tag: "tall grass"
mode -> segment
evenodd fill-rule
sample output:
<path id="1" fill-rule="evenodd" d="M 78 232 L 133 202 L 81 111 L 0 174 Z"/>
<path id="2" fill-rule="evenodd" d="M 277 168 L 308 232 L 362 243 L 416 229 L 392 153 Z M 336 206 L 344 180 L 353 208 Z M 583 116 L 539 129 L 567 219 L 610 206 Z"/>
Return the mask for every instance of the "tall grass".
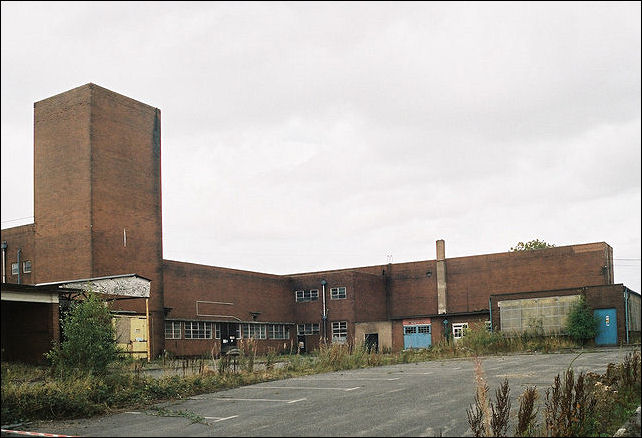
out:
<path id="1" fill-rule="evenodd" d="M 619 426 L 629 419 L 633 411 L 640 403 L 641 358 L 639 350 L 627 355 L 621 364 L 608 364 L 606 373 L 602 375 L 594 373 L 581 373 L 576 376 L 574 370 L 569 367 L 562 377 L 558 374 L 550 387 L 545 390 L 545 397 L 541 424 L 537 423 L 539 409 L 535 406 L 539 395 L 535 387 L 528 387 L 520 397 L 520 404 L 515 432 L 515 436 L 533 436 L 558 437 L 581 436 L 612 436 Z M 508 401 L 509 386 L 506 380 L 496 392 L 497 403 L 493 405 L 487 398 L 488 387 L 485 382 L 480 360 L 476 359 L 474 374 L 476 383 L 474 398 L 475 405 L 466 410 L 470 428 L 475 436 L 505 436 L 508 429 L 508 412 L 510 408 Z M 488 411 L 490 405 L 491 416 Z"/>

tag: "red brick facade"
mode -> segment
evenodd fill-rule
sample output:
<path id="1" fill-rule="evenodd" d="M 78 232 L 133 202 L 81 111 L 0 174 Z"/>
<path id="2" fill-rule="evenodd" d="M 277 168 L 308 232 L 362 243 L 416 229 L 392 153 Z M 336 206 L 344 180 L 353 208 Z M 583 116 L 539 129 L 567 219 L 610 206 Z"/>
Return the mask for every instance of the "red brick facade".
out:
<path id="1" fill-rule="evenodd" d="M 206 354 L 222 342 L 215 339 L 165 339 L 165 321 L 172 321 L 184 328 L 186 322 L 197 321 L 215 324 L 270 324 L 289 325 L 289 339 L 260 340 L 260 349 L 284 349 L 297 342 L 297 324 L 318 324 L 319 333 L 305 336 L 306 349 L 316 348 L 321 338 L 333 339 L 333 328 L 345 323 L 347 342 L 362 342 L 355 337 L 355 323 L 385 321 L 392 326 L 392 349 L 401 349 L 404 345 L 401 319 L 432 317 L 432 342 L 444 338 L 442 320 L 447 319 L 452 323 L 487 320 L 490 295 L 601 286 L 606 286 L 602 300 L 611 301 L 613 278 L 612 248 L 604 242 L 558 247 L 533 251 L 511 252 L 445 259 L 439 267 L 436 259 L 421 261 L 281 276 L 164 260 L 162 250 L 160 110 L 92 84 L 88 84 L 36 103 L 34 156 L 35 176 L 35 224 L 2 230 L 2 240 L 7 242 L 7 260 L 9 271 L 18 247 L 22 248 L 22 259 L 33 261 L 33 273 L 21 277 L 21 283 L 30 284 L 134 273 L 151 280 L 150 311 L 152 356 L 166 350 L 181 356 Z M 297 303 L 295 291 L 317 291 L 316 299 Z M 134 300 L 120 306 L 144 314 L 144 301 Z M 446 303 L 438 304 L 438 280 L 445 286 Z M 345 298 L 331 296 L 334 288 L 345 288 Z M 438 278 L 438 269 L 445 272 L 445 278 Z M 15 276 L 8 275 L 7 282 L 16 282 Z M 325 322 L 323 302 L 325 289 Z"/>

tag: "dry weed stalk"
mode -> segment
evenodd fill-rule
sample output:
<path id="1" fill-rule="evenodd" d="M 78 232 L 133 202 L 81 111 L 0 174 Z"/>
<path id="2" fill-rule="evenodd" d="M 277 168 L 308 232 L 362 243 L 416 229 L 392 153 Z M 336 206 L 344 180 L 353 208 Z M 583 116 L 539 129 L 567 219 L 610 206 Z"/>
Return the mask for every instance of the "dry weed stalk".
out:
<path id="1" fill-rule="evenodd" d="M 476 388 L 475 401 L 475 407 L 470 406 L 467 410 L 467 414 L 470 427 L 476 437 L 485 436 L 491 436 L 491 421 L 492 417 L 489 406 L 487 394 L 489 389 L 485 379 L 482 364 L 480 358 L 476 356 L 474 370 Z"/>
<path id="2" fill-rule="evenodd" d="M 492 412 L 491 425 L 494 436 L 499 437 L 503 437 L 507 434 L 511 403 L 510 400 L 510 390 L 508 381 L 506 378 L 504 381 L 496 391 L 496 404 L 490 403 L 491 410 Z"/>
<path id="3" fill-rule="evenodd" d="M 535 422 L 538 412 L 535 408 L 535 403 L 538 398 L 536 387 L 527 387 L 520 397 L 520 405 L 518 413 L 518 423 L 515 432 L 516 436 L 527 436 L 531 431 L 535 429 Z"/>

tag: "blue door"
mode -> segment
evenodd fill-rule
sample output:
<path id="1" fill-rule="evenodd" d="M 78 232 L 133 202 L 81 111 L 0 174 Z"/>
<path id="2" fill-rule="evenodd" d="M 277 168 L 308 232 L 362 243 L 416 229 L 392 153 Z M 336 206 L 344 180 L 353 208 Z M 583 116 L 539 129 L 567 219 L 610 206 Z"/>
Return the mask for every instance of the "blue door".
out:
<path id="1" fill-rule="evenodd" d="M 415 348 L 427 348 L 431 346 L 431 324 L 422 324 L 420 325 L 408 325 L 404 326 L 404 349 Z"/>
<path id="2" fill-rule="evenodd" d="M 617 331 L 616 308 L 611 308 L 609 309 L 598 309 L 594 310 L 594 316 L 599 319 L 598 334 L 595 339 L 596 345 L 617 345 Z"/>

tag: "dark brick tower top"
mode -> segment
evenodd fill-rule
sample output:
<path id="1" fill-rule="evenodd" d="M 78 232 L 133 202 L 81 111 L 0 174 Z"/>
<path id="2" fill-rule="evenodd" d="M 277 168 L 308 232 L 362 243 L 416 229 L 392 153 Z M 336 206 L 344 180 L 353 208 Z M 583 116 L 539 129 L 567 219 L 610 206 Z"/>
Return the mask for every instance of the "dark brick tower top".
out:
<path id="1" fill-rule="evenodd" d="M 152 319 L 150 328 L 152 356 L 163 349 L 163 301 L 160 110 L 91 83 L 34 103 L 34 186 L 35 252 L 38 266 L 35 279 L 36 283 L 135 273 L 151 279 L 150 312 Z M 139 304 L 134 310 L 144 312 L 144 305 Z"/>

